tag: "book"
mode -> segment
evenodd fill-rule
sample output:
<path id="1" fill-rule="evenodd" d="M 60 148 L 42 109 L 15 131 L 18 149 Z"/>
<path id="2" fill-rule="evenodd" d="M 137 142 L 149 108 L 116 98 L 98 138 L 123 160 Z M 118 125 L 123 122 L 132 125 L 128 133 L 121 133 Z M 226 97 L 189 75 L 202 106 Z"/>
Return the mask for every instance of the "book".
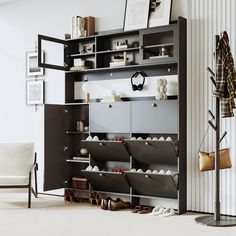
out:
<path id="1" fill-rule="evenodd" d="M 161 56 L 150 56 L 149 59 L 155 59 L 162 58 L 166 58 L 170 56 L 168 55 L 165 55 Z"/>
<path id="2" fill-rule="evenodd" d="M 131 62 L 123 61 L 119 61 L 121 62 L 110 62 L 110 67 L 117 67 L 131 65 Z"/>

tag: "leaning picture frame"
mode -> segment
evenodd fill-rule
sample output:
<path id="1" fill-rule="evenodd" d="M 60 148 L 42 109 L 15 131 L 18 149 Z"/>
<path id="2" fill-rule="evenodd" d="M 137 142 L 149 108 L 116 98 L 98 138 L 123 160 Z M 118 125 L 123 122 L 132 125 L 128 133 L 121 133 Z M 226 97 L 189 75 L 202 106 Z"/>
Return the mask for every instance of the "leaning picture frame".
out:
<path id="1" fill-rule="evenodd" d="M 26 83 L 26 104 L 29 105 L 37 105 L 44 104 L 44 80 L 27 80 Z"/>
<path id="2" fill-rule="evenodd" d="M 44 75 L 45 71 L 44 68 L 39 67 L 38 64 L 38 52 L 32 51 L 28 51 L 30 52 L 26 52 L 26 77 L 28 78 L 37 76 L 41 76 Z M 41 57 L 44 61 L 45 55 L 44 51 L 43 50 L 41 53 L 42 56 Z"/>
<path id="3" fill-rule="evenodd" d="M 124 22 L 124 31 L 134 30 L 138 29 L 147 28 L 148 24 L 148 20 L 149 12 L 150 1 L 148 0 L 126 0 L 126 4 Z"/>
<path id="4" fill-rule="evenodd" d="M 170 23 L 171 17 L 172 4 L 172 0 L 151 0 L 150 3 L 150 12 L 149 16 L 148 27 L 153 27 L 167 25 Z"/>

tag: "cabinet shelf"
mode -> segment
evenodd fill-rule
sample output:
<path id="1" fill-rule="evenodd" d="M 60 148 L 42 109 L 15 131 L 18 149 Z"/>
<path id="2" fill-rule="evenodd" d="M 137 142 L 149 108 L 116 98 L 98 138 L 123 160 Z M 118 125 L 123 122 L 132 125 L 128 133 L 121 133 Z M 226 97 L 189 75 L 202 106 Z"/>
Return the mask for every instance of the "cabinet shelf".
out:
<path id="1" fill-rule="evenodd" d="M 136 64 L 124 66 L 118 67 L 105 67 L 93 69 L 86 69 L 82 71 L 68 71 L 64 72 L 67 74 L 74 73 L 91 73 L 102 72 L 117 71 L 127 69 L 138 69 L 142 68 L 143 69 L 151 67 L 160 67 L 164 66 L 166 67 L 176 65 L 177 67 L 177 61 L 175 60 L 171 60 L 173 61 L 167 61 L 169 62 L 164 61 L 160 61 L 157 63 L 140 64 Z M 169 58 L 171 58 L 170 56 Z M 165 57 L 164 59 L 166 59 Z"/>
<path id="2" fill-rule="evenodd" d="M 114 49 L 103 51 L 99 51 L 95 53 L 97 54 L 107 54 L 111 53 L 109 54 L 124 52 L 137 51 L 141 48 L 137 47 L 134 47 L 136 48 L 130 48 L 118 49 Z"/>
<path id="3" fill-rule="evenodd" d="M 85 134 L 89 134 L 89 131 L 66 131 L 66 134 L 75 134 L 76 135 L 77 134 L 79 135 L 82 134 L 80 135 Z"/>
<path id="4" fill-rule="evenodd" d="M 71 159 L 67 159 L 66 162 L 77 163 L 89 163 L 89 160 L 77 160 Z"/>
<path id="5" fill-rule="evenodd" d="M 174 43 L 169 43 L 167 44 L 159 44 L 153 45 L 143 46 L 143 49 L 157 48 L 164 47 L 174 46 Z"/>
<path id="6" fill-rule="evenodd" d="M 67 57 L 79 58 L 82 57 L 95 56 L 95 53 L 86 53 L 82 54 L 75 54 L 67 55 Z"/>

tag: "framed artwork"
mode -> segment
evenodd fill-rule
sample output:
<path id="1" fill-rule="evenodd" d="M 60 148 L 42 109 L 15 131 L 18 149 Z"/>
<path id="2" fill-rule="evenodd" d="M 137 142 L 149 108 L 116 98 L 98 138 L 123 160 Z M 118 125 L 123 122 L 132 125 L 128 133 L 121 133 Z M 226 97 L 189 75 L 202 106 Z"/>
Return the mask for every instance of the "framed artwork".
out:
<path id="1" fill-rule="evenodd" d="M 126 31 L 138 29 L 147 28 L 149 12 L 150 1 L 148 0 L 126 0 L 126 6 L 124 22 L 124 31 Z"/>
<path id="2" fill-rule="evenodd" d="M 27 105 L 31 105 L 44 104 L 44 82 L 43 80 L 39 80 L 35 81 L 33 80 L 29 80 L 25 83 L 27 83 L 27 89 L 26 87 L 27 92 L 27 96 L 26 94 L 27 100 Z"/>
<path id="3" fill-rule="evenodd" d="M 26 55 L 26 77 L 40 76 L 44 75 L 44 68 L 42 68 L 38 67 L 38 52 L 27 52 Z M 44 61 L 44 55 L 45 55 L 43 51 L 42 52 L 42 57 Z"/>
<path id="4" fill-rule="evenodd" d="M 150 5 L 150 9 L 149 22 L 148 26 L 151 27 L 166 25 L 167 25 L 170 23 L 171 13 L 172 4 L 172 0 L 151 0 Z"/>

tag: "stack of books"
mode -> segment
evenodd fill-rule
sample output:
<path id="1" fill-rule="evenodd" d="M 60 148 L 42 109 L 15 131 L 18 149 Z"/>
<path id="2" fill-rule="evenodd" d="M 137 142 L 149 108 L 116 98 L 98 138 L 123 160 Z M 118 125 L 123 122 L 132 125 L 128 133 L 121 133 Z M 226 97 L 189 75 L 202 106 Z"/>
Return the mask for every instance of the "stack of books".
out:
<path id="1" fill-rule="evenodd" d="M 108 96 L 104 97 L 102 101 L 105 102 L 118 102 L 122 101 L 120 96 L 118 95 L 111 95 L 113 96 Z"/>

